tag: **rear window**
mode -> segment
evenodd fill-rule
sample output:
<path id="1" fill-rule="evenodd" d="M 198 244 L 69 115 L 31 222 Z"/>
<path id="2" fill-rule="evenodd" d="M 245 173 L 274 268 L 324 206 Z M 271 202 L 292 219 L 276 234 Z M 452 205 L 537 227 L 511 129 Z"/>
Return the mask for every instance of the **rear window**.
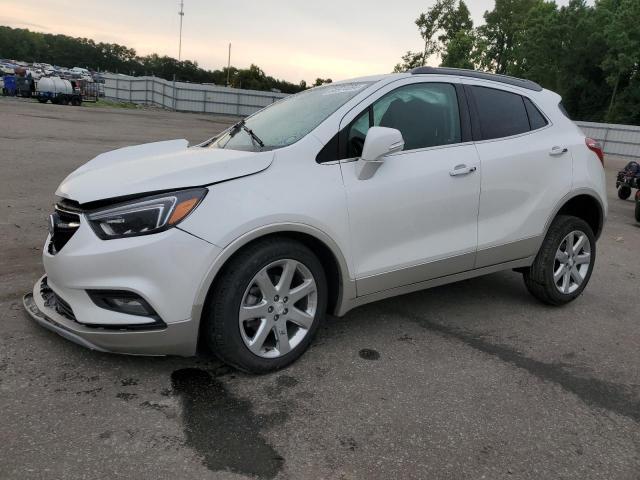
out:
<path id="1" fill-rule="evenodd" d="M 479 116 L 481 130 L 483 139 L 491 139 L 500 138 L 527 132 L 530 130 L 530 126 L 526 108 L 523 99 L 520 95 L 500 90 L 484 87 L 472 86 L 472 90 Z"/>
<path id="2" fill-rule="evenodd" d="M 528 98 L 524 98 L 525 105 L 526 109 L 529 119 L 531 130 L 536 130 L 543 127 L 547 125 L 548 122 L 545 118 L 533 103 Z"/>
<path id="3" fill-rule="evenodd" d="M 558 107 L 563 114 L 563 115 L 569 119 L 571 119 L 570 116 L 562 102 L 561 101 L 558 105 Z"/>

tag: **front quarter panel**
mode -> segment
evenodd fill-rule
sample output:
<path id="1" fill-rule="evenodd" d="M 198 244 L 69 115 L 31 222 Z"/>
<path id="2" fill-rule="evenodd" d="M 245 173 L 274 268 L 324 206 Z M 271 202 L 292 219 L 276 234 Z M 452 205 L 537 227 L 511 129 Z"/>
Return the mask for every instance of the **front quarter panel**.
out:
<path id="1" fill-rule="evenodd" d="M 333 245 L 329 245 L 350 272 L 352 266 L 343 259 L 350 259 L 348 220 L 344 188 L 339 164 L 317 164 L 314 157 L 323 146 L 317 139 L 310 135 L 294 145 L 277 151 L 275 159 L 271 166 L 260 173 L 210 186 L 210 191 L 202 203 L 179 227 L 184 230 L 225 249 L 247 234 L 261 230 L 268 233 L 290 229 L 285 225 L 296 225 L 300 227 L 292 230 L 318 232 L 318 237 L 324 237 Z M 353 277 L 349 272 L 343 272 L 343 276 Z"/>

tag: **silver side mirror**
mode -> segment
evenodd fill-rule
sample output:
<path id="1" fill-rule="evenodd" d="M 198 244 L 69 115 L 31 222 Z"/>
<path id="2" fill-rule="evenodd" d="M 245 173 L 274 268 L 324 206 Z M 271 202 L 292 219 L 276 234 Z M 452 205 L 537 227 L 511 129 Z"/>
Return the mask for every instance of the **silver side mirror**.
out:
<path id="1" fill-rule="evenodd" d="M 366 136 L 361 158 L 357 161 L 356 168 L 358 179 L 363 180 L 371 178 L 382 164 L 385 156 L 404 150 L 404 141 L 400 130 L 383 127 L 371 127 Z"/>

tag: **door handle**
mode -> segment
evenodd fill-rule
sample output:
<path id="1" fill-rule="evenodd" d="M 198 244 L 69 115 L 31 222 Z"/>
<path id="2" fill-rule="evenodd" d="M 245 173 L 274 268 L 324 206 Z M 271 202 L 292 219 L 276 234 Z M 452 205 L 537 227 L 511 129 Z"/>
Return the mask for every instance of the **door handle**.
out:
<path id="1" fill-rule="evenodd" d="M 468 167 L 467 165 L 461 164 L 456 166 L 455 165 L 454 169 L 449 172 L 450 176 L 457 176 L 466 175 L 476 171 L 478 167 L 474 166 Z"/>
<path id="2" fill-rule="evenodd" d="M 568 152 L 568 148 L 563 146 L 553 146 L 549 152 L 549 155 L 554 156 L 559 156 L 564 154 Z"/>

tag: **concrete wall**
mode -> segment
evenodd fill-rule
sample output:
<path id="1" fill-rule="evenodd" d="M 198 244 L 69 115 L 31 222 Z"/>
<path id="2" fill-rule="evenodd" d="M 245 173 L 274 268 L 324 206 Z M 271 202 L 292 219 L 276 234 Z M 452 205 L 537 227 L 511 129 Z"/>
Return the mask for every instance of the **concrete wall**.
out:
<path id="1" fill-rule="evenodd" d="M 209 85 L 167 81 L 156 77 L 134 77 L 112 74 L 105 74 L 105 98 L 116 100 L 149 105 L 180 111 L 247 116 L 286 96 L 287 94 L 229 88 Z"/>

